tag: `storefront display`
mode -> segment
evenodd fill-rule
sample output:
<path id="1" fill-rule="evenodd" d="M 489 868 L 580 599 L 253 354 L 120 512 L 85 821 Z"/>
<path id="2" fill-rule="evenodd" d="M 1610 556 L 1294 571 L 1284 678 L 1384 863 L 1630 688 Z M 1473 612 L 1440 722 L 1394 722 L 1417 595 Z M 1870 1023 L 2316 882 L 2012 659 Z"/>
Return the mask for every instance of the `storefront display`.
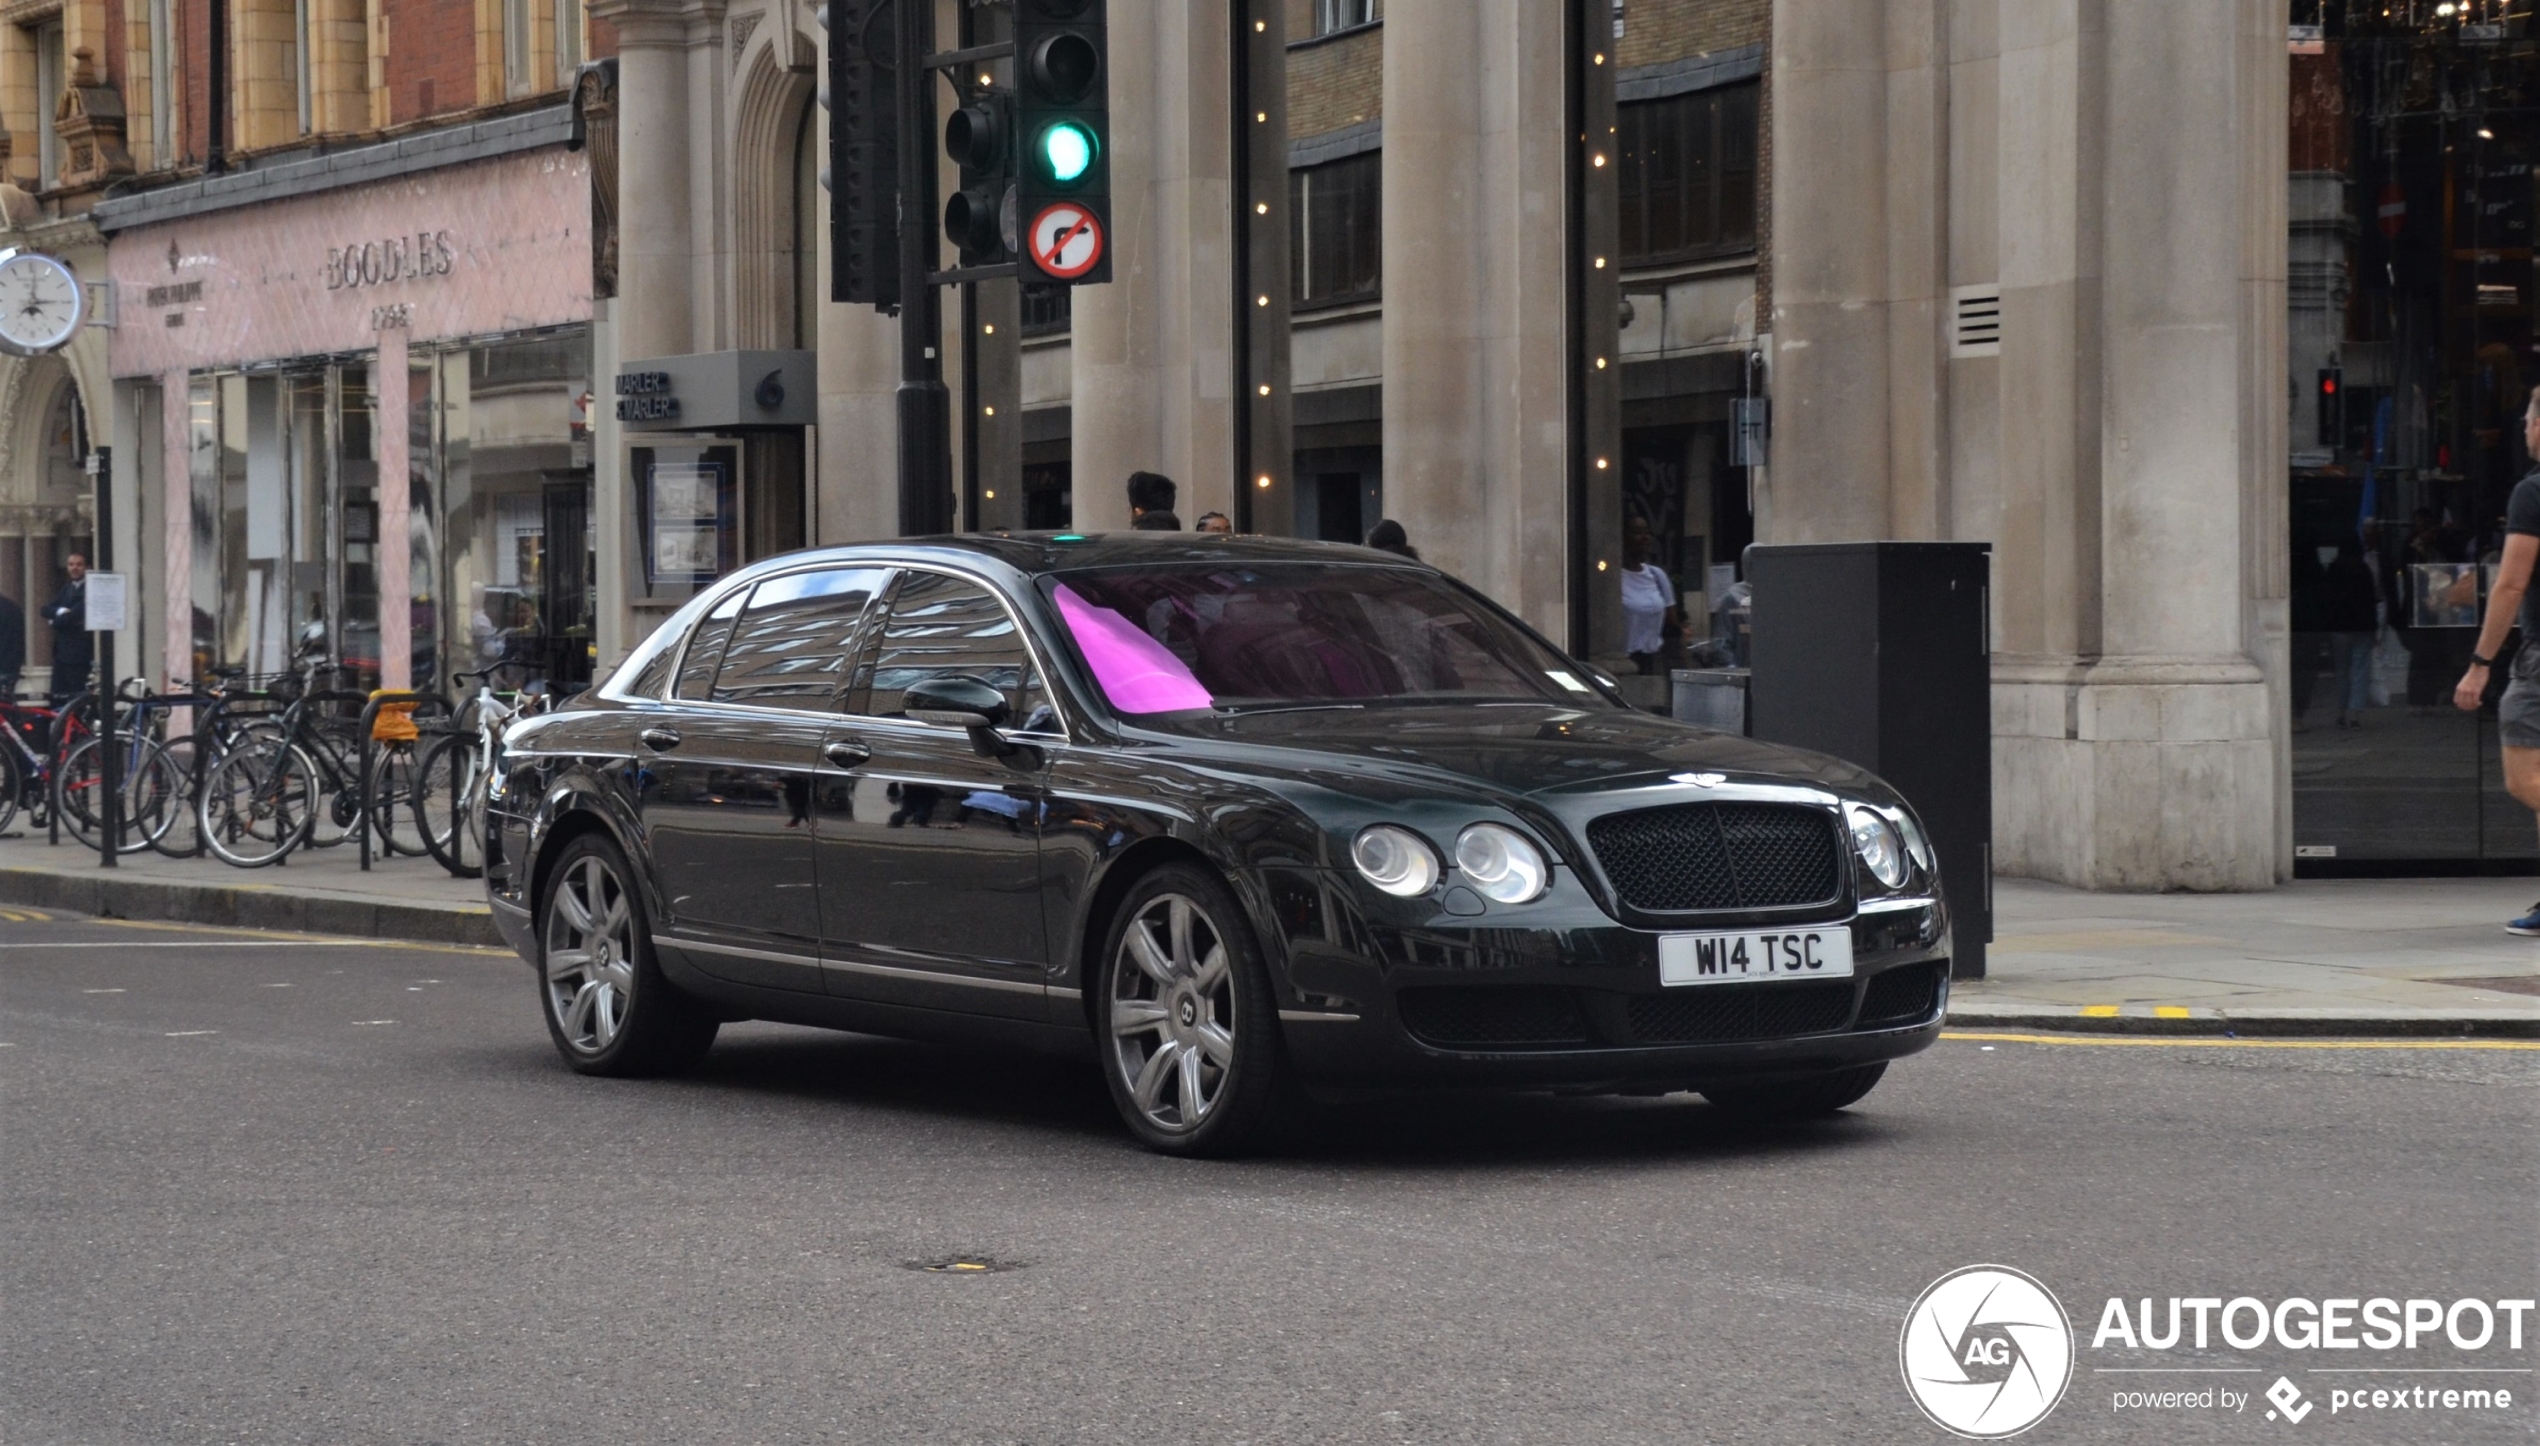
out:
<path id="1" fill-rule="evenodd" d="M 2520 420 L 2540 369 L 2534 311 L 2534 154 L 2540 154 L 2540 40 L 2527 13 L 2501 5 L 2295 0 L 2291 63 L 2288 359 L 2293 467 L 2289 492 L 2292 761 L 2296 871 L 2432 867 L 2527 869 L 2540 854 L 2531 812 L 2502 791 L 2493 706 L 2468 714 L 2452 705 L 2500 552 L 2506 495 L 2529 467 Z"/>

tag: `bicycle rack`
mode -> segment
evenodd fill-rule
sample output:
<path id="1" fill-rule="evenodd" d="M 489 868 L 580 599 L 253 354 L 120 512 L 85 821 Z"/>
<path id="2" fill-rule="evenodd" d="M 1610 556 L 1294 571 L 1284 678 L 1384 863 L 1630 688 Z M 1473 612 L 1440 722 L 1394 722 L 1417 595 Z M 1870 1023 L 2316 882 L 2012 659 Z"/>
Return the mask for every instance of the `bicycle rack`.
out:
<path id="1" fill-rule="evenodd" d="M 359 742 L 357 772 L 354 784 L 361 798 L 354 825 L 360 834 L 359 867 L 364 872 L 370 871 L 373 859 L 370 808 L 368 790 L 376 747 L 372 729 L 383 706 L 416 705 L 413 716 L 419 721 L 424 716 L 450 715 L 455 711 L 448 699 L 438 694 L 411 690 L 382 690 L 369 695 L 357 725 Z"/>

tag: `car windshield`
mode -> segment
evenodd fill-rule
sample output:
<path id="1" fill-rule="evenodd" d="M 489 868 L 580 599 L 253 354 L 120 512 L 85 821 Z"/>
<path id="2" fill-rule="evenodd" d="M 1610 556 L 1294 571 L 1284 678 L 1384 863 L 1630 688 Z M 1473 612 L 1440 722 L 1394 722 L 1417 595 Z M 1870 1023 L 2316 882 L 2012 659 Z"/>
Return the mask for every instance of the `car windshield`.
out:
<path id="1" fill-rule="evenodd" d="M 1069 573 L 1043 583 L 1057 615 L 1113 709 L 1128 716 L 1283 706 L 1530 701 L 1594 704 L 1604 701 L 1578 667 L 1439 575 L 1407 568 L 1312 563 L 1134 568 Z"/>

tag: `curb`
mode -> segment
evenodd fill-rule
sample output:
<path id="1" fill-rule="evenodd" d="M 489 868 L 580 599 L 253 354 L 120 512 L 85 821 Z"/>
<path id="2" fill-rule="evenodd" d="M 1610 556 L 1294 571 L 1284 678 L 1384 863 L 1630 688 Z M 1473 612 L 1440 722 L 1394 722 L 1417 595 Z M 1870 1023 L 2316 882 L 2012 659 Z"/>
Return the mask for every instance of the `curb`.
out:
<path id="1" fill-rule="evenodd" d="M 2540 1038 L 2540 1014 L 2376 1013 L 2365 1011 L 2262 1010 L 2229 1015 L 2211 1013 L 2181 1018 L 2144 1015 L 2083 1015 L 2073 1009 L 1967 1006 L 1951 1004 L 1942 1028 L 2015 1029 L 2064 1033 L 2156 1036 L 2357 1038 L 2426 1037 Z"/>
<path id="2" fill-rule="evenodd" d="M 169 921 L 207 925 L 508 949 L 487 907 L 417 903 L 297 893 L 270 886 L 218 885 L 18 867 L 0 869 L 0 901 L 103 917 Z"/>

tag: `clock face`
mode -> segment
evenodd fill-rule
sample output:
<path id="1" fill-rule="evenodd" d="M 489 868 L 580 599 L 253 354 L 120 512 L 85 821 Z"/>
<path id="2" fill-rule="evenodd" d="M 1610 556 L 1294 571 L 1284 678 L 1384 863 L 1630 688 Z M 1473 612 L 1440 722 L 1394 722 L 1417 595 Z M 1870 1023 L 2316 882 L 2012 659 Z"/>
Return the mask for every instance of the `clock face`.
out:
<path id="1" fill-rule="evenodd" d="M 49 352 L 69 342 L 84 320 L 84 295 L 74 273 L 58 259 L 37 253 L 21 253 L 0 262 L 0 345 L 21 353 Z"/>

